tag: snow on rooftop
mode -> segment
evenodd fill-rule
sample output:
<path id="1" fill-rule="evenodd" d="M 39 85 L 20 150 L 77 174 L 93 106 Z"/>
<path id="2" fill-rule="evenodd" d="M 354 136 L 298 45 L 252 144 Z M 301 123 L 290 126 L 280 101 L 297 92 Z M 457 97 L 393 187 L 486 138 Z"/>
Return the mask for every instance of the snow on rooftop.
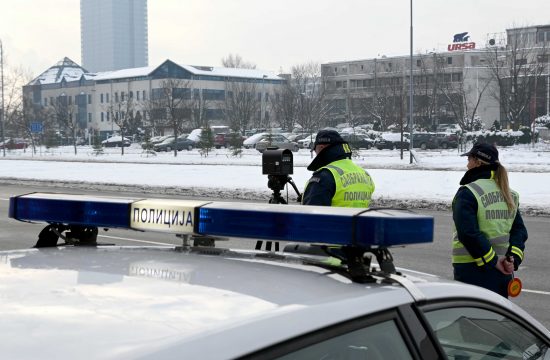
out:
<path id="1" fill-rule="evenodd" d="M 153 70 L 157 68 L 157 66 L 149 66 L 147 67 L 132 68 L 126 69 L 116 70 L 112 71 L 100 72 L 93 74 L 88 74 L 93 77 L 91 79 L 98 81 L 103 80 L 140 77 L 149 75 Z"/>
<path id="2" fill-rule="evenodd" d="M 67 81 L 77 81 L 81 78 L 83 74 L 87 73 L 86 70 L 76 63 L 69 59 L 66 57 L 57 63 L 53 66 L 48 69 L 41 74 L 30 82 L 29 85 L 42 84 L 46 84 L 59 83 L 64 79 Z"/>
<path id="3" fill-rule="evenodd" d="M 78 64 L 66 57 L 65 58 L 44 72 L 29 83 L 29 85 L 42 84 L 51 84 L 61 82 L 64 77 L 66 81 L 77 81 L 84 75 L 85 80 L 93 80 L 98 81 L 105 80 L 144 77 L 147 76 L 161 65 L 151 66 L 93 73 L 88 72 Z M 201 75 L 223 77 L 246 78 L 273 80 L 282 80 L 282 78 L 270 71 L 258 69 L 227 68 L 221 67 L 197 66 L 176 64 L 194 75 Z"/>

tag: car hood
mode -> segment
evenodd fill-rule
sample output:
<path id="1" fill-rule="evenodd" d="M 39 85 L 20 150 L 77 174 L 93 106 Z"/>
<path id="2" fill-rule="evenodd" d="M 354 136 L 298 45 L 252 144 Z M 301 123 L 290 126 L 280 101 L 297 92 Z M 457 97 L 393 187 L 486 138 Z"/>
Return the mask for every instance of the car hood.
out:
<path id="1" fill-rule="evenodd" d="M 233 324 L 252 322 L 259 318 L 291 313 L 303 308 L 346 300 L 364 295 L 364 285 L 352 284 L 341 276 L 326 275 L 326 270 L 309 267 L 305 272 L 302 265 L 283 266 L 247 258 L 200 255 L 176 251 L 172 248 L 68 247 L 60 248 L 0 252 L 0 322 L 1 352 L 4 358 L 116 358 L 154 353 L 154 349 L 162 349 L 202 334 L 229 327 Z M 375 289 L 383 292 L 395 289 Z"/>

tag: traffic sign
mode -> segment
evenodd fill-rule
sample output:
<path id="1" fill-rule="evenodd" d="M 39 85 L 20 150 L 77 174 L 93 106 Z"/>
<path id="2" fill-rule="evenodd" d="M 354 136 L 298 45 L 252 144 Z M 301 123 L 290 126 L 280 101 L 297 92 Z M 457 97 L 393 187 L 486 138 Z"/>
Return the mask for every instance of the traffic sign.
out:
<path id="1" fill-rule="evenodd" d="M 43 126 L 42 122 L 32 122 L 31 125 L 31 133 L 42 133 L 43 131 Z"/>

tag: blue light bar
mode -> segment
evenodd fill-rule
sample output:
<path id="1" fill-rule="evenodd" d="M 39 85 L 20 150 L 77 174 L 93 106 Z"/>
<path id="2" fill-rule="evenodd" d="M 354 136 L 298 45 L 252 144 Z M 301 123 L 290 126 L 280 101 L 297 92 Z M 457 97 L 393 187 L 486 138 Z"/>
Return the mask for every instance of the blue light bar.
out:
<path id="1" fill-rule="evenodd" d="M 91 226 L 111 228 L 129 228 L 129 217 L 131 204 L 137 200 L 78 195 L 46 193 L 34 193 L 10 198 L 10 202 L 9 217 L 20 220 L 29 221 L 41 221 L 51 223 L 56 223 Z"/>
<path id="2" fill-rule="evenodd" d="M 39 221 L 54 223 L 163 232 L 178 234 L 195 234 L 215 236 L 249 238 L 258 240 L 285 241 L 342 245 L 354 245 L 364 247 L 402 245 L 417 243 L 433 242 L 433 218 L 404 211 L 392 210 L 379 210 L 293 205 L 216 202 L 152 199 L 122 199 L 106 197 L 43 193 L 34 193 L 10 198 L 9 216 L 18 220 Z"/>
<path id="3" fill-rule="evenodd" d="M 216 236 L 236 237 L 314 243 L 326 243 L 338 245 L 354 245 L 366 247 L 373 246 L 386 246 L 433 242 L 433 218 L 402 211 L 392 210 L 373 210 L 346 208 L 293 205 L 249 204 L 242 204 L 215 202 L 204 206 L 199 209 L 198 233 Z"/>

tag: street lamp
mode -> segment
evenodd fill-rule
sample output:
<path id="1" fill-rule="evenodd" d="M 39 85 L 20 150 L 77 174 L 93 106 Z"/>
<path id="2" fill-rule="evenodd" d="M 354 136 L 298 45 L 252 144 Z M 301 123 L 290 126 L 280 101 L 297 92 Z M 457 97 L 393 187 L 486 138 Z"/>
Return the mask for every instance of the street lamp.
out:
<path id="1" fill-rule="evenodd" d="M 2 110 L 0 114 L 0 137 L 2 142 L 3 154 L 4 158 L 6 155 L 6 150 L 5 152 L 6 146 L 5 147 L 4 128 L 5 111 L 4 96 L 4 89 L 3 56 L 4 58 L 3 45 L 1 39 L 0 42 L 0 70 L 1 76 L 0 74 L 1 84 L 1 98 Z"/>
<path id="2" fill-rule="evenodd" d="M 413 108 L 413 0 L 410 0 L 410 72 L 409 95 L 409 120 L 410 142 L 410 146 L 409 150 L 410 156 L 410 164 L 414 163 L 413 162 L 413 137 L 414 131 Z"/>
<path id="3" fill-rule="evenodd" d="M 260 126 L 263 127 L 264 125 L 264 104 L 265 80 L 267 77 L 267 75 L 263 75 L 262 80 L 262 85 L 261 102 L 260 106 L 261 110 L 260 119 Z"/>

